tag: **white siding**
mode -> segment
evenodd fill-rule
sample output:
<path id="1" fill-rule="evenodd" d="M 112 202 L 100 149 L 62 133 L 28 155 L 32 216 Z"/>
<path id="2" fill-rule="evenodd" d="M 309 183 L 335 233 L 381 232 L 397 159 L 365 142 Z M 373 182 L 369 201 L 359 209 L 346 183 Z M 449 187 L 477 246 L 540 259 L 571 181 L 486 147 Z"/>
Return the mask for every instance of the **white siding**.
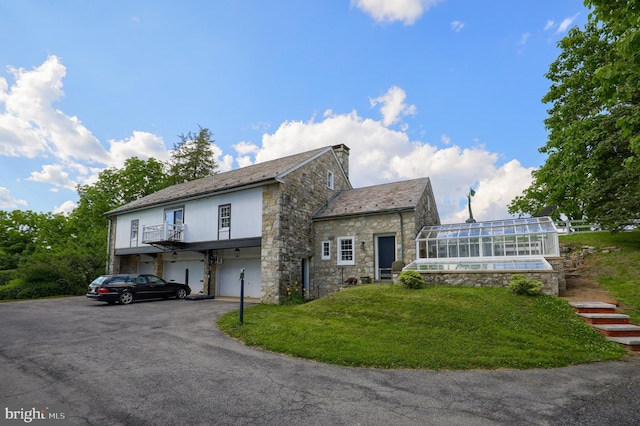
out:
<path id="1" fill-rule="evenodd" d="M 185 242 L 189 243 L 207 241 L 214 241 L 218 239 L 218 205 L 231 204 L 231 239 L 261 237 L 262 233 L 262 188 L 254 188 L 247 190 L 185 202 L 181 202 L 161 207 L 154 207 L 144 210 L 118 215 L 116 221 L 116 238 L 115 245 L 116 249 L 146 246 L 142 243 L 144 226 L 162 225 L 164 218 L 165 207 L 184 206 Z M 130 238 L 131 226 L 131 220 L 139 220 L 138 242 L 132 242 Z M 226 235 L 223 239 L 229 239 Z"/>

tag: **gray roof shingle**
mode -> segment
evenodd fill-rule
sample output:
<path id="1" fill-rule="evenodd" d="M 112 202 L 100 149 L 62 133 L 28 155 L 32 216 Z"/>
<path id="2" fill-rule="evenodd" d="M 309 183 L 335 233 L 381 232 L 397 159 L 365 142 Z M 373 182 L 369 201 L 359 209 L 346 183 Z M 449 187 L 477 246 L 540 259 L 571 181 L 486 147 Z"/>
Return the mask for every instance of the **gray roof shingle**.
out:
<path id="1" fill-rule="evenodd" d="M 415 208 L 422 195 L 429 184 L 429 178 L 416 179 L 372 186 L 342 191 L 315 214 L 314 219 L 321 219 L 342 216 L 346 216 L 387 211 L 394 211 Z"/>
<path id="2" fill-rule="evenodd" d="M 245 167 L 184 183 L 171 186 L 107 212 L 108 216 L 170 202 L 176 202 L 184 199 L 201 196 L 268 181 L 282 177 L 314 157 L 333 149 L 329 146 Z"/>

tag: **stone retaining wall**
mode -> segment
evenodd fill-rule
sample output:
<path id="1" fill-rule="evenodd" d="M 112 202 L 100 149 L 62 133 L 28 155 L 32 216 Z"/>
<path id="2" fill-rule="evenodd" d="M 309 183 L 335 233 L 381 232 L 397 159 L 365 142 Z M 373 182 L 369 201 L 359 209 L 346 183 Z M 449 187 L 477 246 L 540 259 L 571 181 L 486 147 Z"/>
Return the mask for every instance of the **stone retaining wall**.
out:
<path id="1" fill-rule="evenodd" d="M 559 293 L 559 272 L 555 270 L 521 270 L 492 272 L 486 271 L 422 271 L 420 272 L 427 285 L 469 286 L 472 287 L 508 287 L 510 281 L 513 274 L 520 274 L 530 279 L 541 281 L 543 285 L 542 293 L 557 296 Z"/>

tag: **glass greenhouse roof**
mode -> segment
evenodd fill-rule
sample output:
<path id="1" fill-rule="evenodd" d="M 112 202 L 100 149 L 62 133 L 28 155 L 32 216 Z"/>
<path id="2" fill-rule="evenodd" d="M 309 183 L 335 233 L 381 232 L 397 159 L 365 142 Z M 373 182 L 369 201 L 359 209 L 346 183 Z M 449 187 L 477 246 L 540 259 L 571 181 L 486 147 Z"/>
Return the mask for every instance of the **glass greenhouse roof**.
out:
<path id="1" fill-rule="evenodd" d="M 557 229 L 553 221 L 550 217 L 532 217 L 528 218 L 511 219 L 481 222 L 449 224 L 441 225 L 427 226 L 422 229 L 417 239 L 450 238 L 482 236 L 501 235 L 521 235 L 545 233 L 549 232 L 553 233 L 557 233 Z"/>
<path id="2" fill-rule="evenodd" d="M 511 219 L 481 222 L 428 226 L 423 228 L 416 239 L 416 251 L 418 260 L 426 259 L 430 261 L 442 259 L 487 258 L 513 258 L 555 256 L 559 256 L 559 249 L 558 232 L 553 221 L 550 217 L 534 217 L 530 218 Z"/>

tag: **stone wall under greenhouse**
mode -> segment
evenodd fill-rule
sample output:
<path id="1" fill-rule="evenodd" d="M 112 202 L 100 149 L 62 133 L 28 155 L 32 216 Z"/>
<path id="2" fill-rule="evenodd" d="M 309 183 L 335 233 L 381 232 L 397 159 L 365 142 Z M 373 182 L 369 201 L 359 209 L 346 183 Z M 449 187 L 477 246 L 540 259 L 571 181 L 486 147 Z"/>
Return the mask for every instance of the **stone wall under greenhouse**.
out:
<path id="1" fill-rule="evenodd" d="M 468 287 L 508 287 L 513 275 L 518 274 L 524 275 L 528 279 L 541 281 L 543 285 L 542 292 L 549 295 L 559 295 L 559 275 L 565 275 L 557 270 L 527 270 L 491 272 L 485 270 L 483 271 L 420 271 L 427 285 L 467 286 Z"/>

